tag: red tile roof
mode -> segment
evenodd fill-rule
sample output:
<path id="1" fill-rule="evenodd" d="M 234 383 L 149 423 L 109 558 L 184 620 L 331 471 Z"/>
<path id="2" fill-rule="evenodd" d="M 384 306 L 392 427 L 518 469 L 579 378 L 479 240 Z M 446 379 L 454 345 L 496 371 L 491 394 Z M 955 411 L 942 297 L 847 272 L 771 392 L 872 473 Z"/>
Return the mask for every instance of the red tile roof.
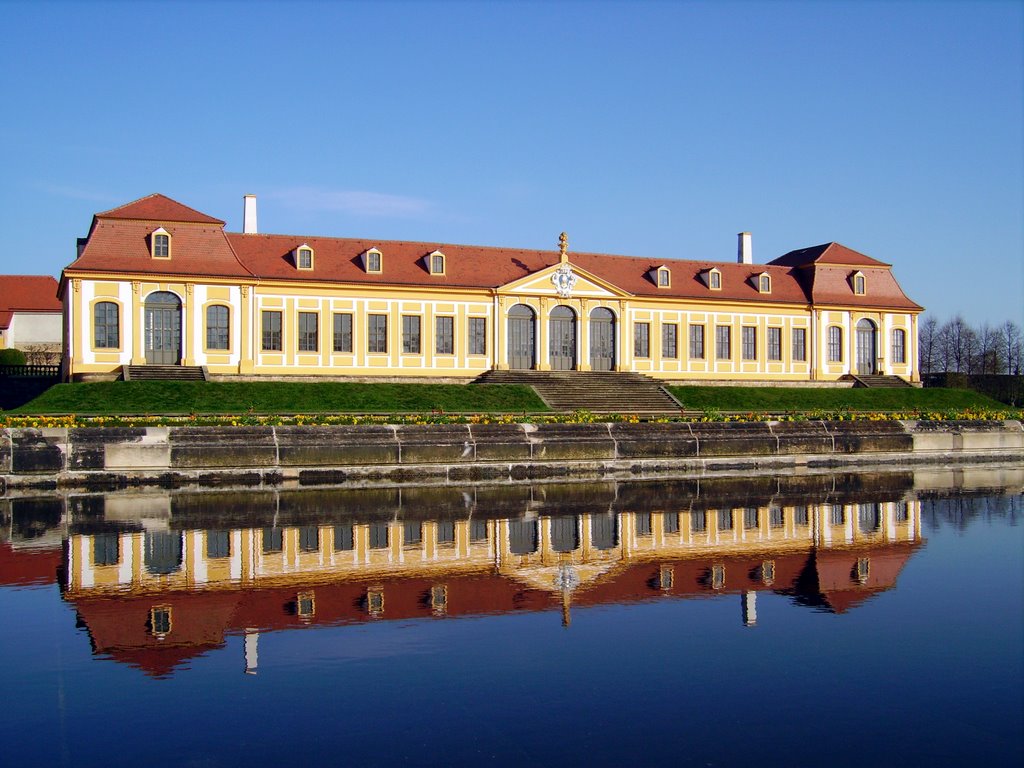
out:
<path id="1" fill-rule="evenodd" d="M 243 278 L 372 286 L 409 286 L 492 290 L 559 263 L 558 251 L 488 247 L 439 243 L 280 235 L 224 233 L 222 222 L 160 195 L 153 195 L 96 216 L 85 249 L 68 270 Z M 791 252 L 766 265 L 726 262 L 670 260 L 570 252 L 571 264 L 634 296 L 697 300 L 795 304 L 828 303 L 920 310 L 899 288 L 885 264 L 836 243 Z M 867 296 L 855 297 L 843 271 L 828 265 L 872 268 Z M 148 237 L 160 225 L 172 235 L 171 260 L 151 258 Z M 293 251 L 304 243 L 314 250 L 314 270 L 299 270 L 294 266 Z M 374 246 L 382 252 L 382 273 L 366 273 L 360 256 Z M 447 255 L 445 275 L 430 275 L 426 257 L 436 249 Z M 671 270 L 671 287 L 659 288 L 649 273 L 662 264 Z M 711 291 L 701 277 L 713 267 L 722 274 L 722 290 Z M 772 277 L 771 293 L 759 293 L 754 277 L 764 272 Z"/>
<path id="2" fill-rule="evenodd" d="M 249 278 L 253 275 L 239 263 L 226 238 L 221 226 L 196 223 L 176 223 L 169 220 L 110 220 L 101 218 L 96 221 L 86 245 L 78 259 L 66 268 L 66 272 L 87 271 L 194 276 L 212 276 L 242 278 Z M 152 258 L 149 237 L 160 225 L 169 233 L 171 240 L 171 259 Z"/>
<path id="3" fill-rule="evenodd" d="M 62 306 L 57 296 L 57 282 L 52 276 L 20 275 L 0 275 L 0 329 L 8 328 L 15 312 L 19 311 L 34 312 L 61 312 Z"/>
<path id="4" fill-rule="evenodd" d="M 886 267 L 891 266 L 835 242 L 824 244 L 797 250 L 791 251 L 769 262 L 774 265 L 800 267 L 815 264 L 836 264 L 856 266 L 865 266 Z"/>
<path id="5" fill-rule="evenodd" d="M 202 223 L 219 225 L 223 226 L 225 222 L 202 213 L 160 194 L 152 194 L 110 210 L 94 215 L 99 219 L 118 219 Z"/>

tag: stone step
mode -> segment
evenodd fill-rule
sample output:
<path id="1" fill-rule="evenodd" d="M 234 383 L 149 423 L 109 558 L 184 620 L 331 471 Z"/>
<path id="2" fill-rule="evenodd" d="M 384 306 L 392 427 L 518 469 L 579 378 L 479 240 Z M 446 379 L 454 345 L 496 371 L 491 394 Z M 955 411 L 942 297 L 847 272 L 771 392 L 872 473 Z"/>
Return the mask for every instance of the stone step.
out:
<path id="1" fill-rule="evenodd" d="M 141 366 L 123 366 L 122 373 L 124 381 L 148 381 L 156 380 L 179 381 L 207 381 L 206 373 L 204 367 L 198 366 L 143 365 Z"/>
<path id="2" fill-rule="evenodd" d="M 676 414 L 682 407 L 656 380 L 634 372 L 526 371 L 489 371 L 475 381 L 479 384 L 519 384 L 531 386 L 550 408 L 557 411 L 585 410 L 602 413 L 620 412 L 654 414 Z"/>
<path id="3" fill-rule="evenodd" d="M 912 386 L 909 382 L 897 376 L 879 375 L 854 375 L 854 387 L 885 388 L 907 388 Z"/>

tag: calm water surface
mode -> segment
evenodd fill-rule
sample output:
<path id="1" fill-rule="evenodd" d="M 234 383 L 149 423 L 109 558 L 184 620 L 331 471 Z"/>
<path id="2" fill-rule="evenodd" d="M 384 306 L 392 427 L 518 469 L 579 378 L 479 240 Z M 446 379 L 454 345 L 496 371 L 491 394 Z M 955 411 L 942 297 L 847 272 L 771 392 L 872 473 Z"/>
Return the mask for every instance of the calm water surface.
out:
<path id="1" fill-rule="evenodd" d="M 1023 501 L 1018 467 L 1009 488 L 949 492 L 952 478 L 932 473 L 929 488 L 911 474 L 470 489 L 104 495 L 0 500 L 0 651 L 5 709 L 0 723 L 5 765 L 245 766 L 302 764 L 395 765 L 1019 765 L 1024 755 Z"/>

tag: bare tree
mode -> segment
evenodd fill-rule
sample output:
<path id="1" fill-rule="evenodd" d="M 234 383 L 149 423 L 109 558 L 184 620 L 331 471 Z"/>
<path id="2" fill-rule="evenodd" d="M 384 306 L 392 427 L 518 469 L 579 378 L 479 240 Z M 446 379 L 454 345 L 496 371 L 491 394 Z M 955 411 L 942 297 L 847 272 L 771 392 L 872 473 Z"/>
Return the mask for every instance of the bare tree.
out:
<path id="1" fill-rule="evenodd" d="M 1019 326 L 1012 321 L 1006 321 L 998 330 L 1004 368 L 1002 372 L 1014 375 L 1021 375 L 1021 363 L 1024 352 L 1024 337 Z"/>
<path id="2" fill-rule="evenodd" d="M 929 316 L 919 325 L 919 365 L 922 374 L 938 373 L 941 367 L 939 359 L 940 334 L 938 322 L 936 318 Z"/>
<path id="3" fill-rule="evenodd" d="M 993 327 L 985 322 L 974 335 L 976 340 L 976 346 L 974 350 L 972 372 L 983 374 L 996 374 L 1001 373 L 1003 369 L 1001 335 L 998 328 Z"/>
<path id="4" fill-rule="evenodd" d="M 940 331 L 940 339 L 941 357 L 945 372 L 968 373 L 970 368 L 969 357 L 969 352 L 973 344 L 972 338 L 973 332 L 960 315 L 944 323 Z"/>

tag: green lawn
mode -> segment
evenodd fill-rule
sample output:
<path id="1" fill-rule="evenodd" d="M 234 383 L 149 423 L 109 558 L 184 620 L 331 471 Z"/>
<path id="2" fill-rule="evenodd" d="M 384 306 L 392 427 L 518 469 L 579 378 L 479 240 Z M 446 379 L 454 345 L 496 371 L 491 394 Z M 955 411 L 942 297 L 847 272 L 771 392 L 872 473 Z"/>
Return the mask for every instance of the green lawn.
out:
<path id="1" fill-rule="evenodd" d="M 731 387 L 676 386 L 668 389 L 687 409 L 729 411 L 767 411 L 772 413 L 849 410 L 872 411 L 894 411 L 966 409 L 1005 410 L 1007 406 L 974 391 L 963 389 L 925 388 L 837 388 Z"/>
<path id="2" fill-rule="evenodd" d="M 546 411 L 546 406 L 529 387 L 518 385 L 464 386 L 460 385 L 323 382 L 218 382 L 118 381 L 97 383 L 56 385 L 37 398 L 10 412 L 17 414 L 179 414 L 308 413 L 382 413 L 447 411 L 480 413 L 501 412 Z"/>

